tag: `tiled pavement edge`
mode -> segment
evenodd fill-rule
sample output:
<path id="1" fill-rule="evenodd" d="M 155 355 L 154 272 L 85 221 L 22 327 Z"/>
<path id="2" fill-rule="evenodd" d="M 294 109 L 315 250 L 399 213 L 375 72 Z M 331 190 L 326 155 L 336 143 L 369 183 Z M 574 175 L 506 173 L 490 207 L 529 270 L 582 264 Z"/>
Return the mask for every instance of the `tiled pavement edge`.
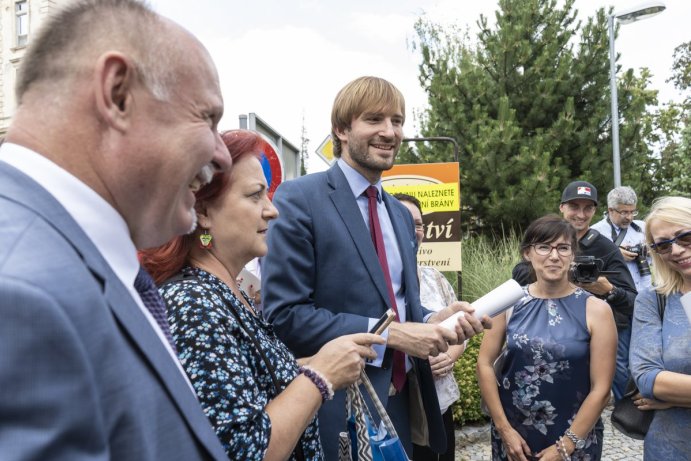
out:
<path id="1" fill-rule="evenodd" d="M 613 428 L 610 422 L 612 408 L 609 404 L 605 409 L 602 416 L 604 424 L 604 441 L 602 461 L 639 461 L 643 459 L 643 441 L 628 438 Z M 466 426 L 456 431 L 456 461 L 491 461 L 491 452 L 489 440 L 489 424 Z"/>

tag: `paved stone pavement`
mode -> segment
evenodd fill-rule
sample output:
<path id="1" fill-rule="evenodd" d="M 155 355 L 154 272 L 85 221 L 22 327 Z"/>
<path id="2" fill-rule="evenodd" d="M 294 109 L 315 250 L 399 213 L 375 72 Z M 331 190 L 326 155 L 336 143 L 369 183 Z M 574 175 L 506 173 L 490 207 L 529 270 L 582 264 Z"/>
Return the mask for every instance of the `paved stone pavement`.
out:
<path id="1" fill-rule="evenodd" d="M 602 416 L 604 424 L 604 441 L 602 461 L 641 461 L 643 457 L 643 441 L 628 438 L 613 428 L 610 422 L 612 408 L 609 404 L 605 409 Z M 491 461 L 491 451 L 489 439 L 489 424 L 473 426 L 466 426 L 456 432 L 456 461 Z"/>

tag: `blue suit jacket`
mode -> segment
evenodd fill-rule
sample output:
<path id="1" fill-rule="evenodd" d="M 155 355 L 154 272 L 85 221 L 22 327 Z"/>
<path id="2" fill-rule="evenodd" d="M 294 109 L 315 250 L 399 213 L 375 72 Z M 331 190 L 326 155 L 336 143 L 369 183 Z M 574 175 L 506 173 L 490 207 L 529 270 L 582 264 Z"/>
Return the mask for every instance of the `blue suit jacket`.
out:
<path id="1" fill-rule="evenodd" d="M 335 165 L 326 172 L 309 175 L 283 183 L 276 192 L 273 201 L 281 216 L 271 224 L 268 235 L 269 251 L 262 264 L 262 275 L 264 314 L 273 325 L 280 338 L 300 357 L 313 355 L 327 342 L 342 335 L 367 332 L 369 318 L 377 318 L 384 314 L 389 303 L 386 284 L 368 229 L 341 168 Z M 408 210 L 385 192 L 383 196 L 397 238 L 403 264 L 407 321 L 421 322 L 428 311 L 421 306 L 416 268 L 416 243 L 412 219 Z M 446 443 L 434 384 L 428 360 L 415 360 L 429 427 L 432 448 L 443 449 Z M 334 400 L 325 404 L 319 412 L 321 439 L 328 460 L 336 459 L 338 433 L 345 428 L 344 392 L 337 392 Z M 383 404 L 387 404 L 391 370 L 367 366 L 367 372 Z M 410 422 L 393 420 L 397 428 Z"/>
<path id="2" fill-rule="evenodd" d="M 0 457 L 3 461 L 54 460 L 74 461 L 91 460 L 223 460 L 227 457 L 191 389 L 138 306 L 86 235 L 59 203 L 38 184 L 11 166 L 0 161 Z"/>

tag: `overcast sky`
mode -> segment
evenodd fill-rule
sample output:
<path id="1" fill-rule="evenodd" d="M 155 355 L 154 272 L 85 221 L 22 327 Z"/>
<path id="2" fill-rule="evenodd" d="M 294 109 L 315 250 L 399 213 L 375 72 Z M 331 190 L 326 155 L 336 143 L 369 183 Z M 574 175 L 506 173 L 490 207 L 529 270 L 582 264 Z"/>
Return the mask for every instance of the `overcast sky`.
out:
<path id="1" fill-rule="evenodd" d="M 196 0 L 149 0 L 154 9 L 184 26 L 197 36 L 209 49 L 219 70 L 225 105 L 225 114 L 221 124 L 222 129 L 238 128 L 238 115 L 254 112 L 299 148 L 303 117 L 310 143 L 310 172 L 326 167 L 313 152 L 330 132 L 330 108 L 337 91 L 348 82 L 362 75 L 380 76 L 392 82 L 405 94 L 407 109 L 406 136 L 414 136 L 418 130 L 411 114 L 426 105 L 426 96 L 418 82 L 419 56 L 411 50 L 410 44 L 415 37 L 413 23 L 423 14 L 436 22 L 468 25 L 473 36 L 480 13 L 493 18 L 497 3 L 486 0 Z M 660 90 L 660 101 L 679 97 L 673 87 L 664 81 L 671 75 L 672 54 L 675 47 L 691 38 L 691 0 L 666 0 L 666 11 L 648 20 L 621 26 L 615 49 L 621 55 L 619 63 L 625 68 L 649 67 L 653 73 L 652 87 Z M 605 2 L 594 0 L 576 0 L 575 5 L 581 17 L 592 16 L 599 7 L 613 6 L 619 11 L 641 4 L 639 0 L 620 0 Z"/>

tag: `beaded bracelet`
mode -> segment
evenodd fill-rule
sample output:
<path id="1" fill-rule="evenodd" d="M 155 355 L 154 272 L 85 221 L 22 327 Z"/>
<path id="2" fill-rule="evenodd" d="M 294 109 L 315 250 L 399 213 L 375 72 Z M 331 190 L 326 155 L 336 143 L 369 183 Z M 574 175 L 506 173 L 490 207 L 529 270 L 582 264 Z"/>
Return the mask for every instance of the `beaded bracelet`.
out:
<path id="1" fill-rule="evenodd" d="M 571 458 L 566 451 L 565 447 L 562 441 L 562 437 L 558 438 L 556 442 L 556 446 L 557 450 L 561 457 L 563 461 L 571 461 Z"/>
<path id="2" fill-rule="evenodd" d="M 304 375 L 311 380 L 313 384 L 317 387 L 322 397 L 322 401 L 332 400 L 334 396 L 333 385 L 318 371 L 306 365 L 299 367 L 299 373 Z"/>

